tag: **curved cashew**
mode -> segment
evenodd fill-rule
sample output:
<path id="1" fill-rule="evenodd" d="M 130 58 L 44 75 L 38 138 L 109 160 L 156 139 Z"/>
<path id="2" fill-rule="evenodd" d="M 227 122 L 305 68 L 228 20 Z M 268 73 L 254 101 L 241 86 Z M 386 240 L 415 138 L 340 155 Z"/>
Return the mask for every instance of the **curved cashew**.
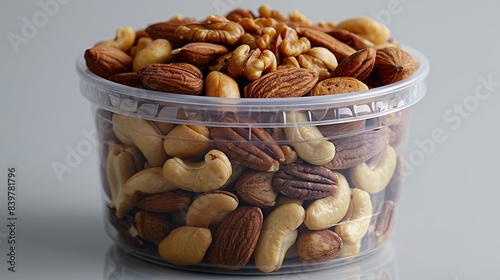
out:
<path id="1" fill-rule="evenodd" d="M 351 189 L 351 198 L 348 212 L 339 224 L 335 227 L 335 231 L 342 239 L 345 244 L 353 245 L 360 242 L 368 230 L 373 212 L 373 209 L 369 193 L 358 188 Z"/>
<path id="2" fill-rule="evenodd" d="M 160 257 L 175 265 L 183 266 L 186 265 L 192 265 L 201 262 L 212 242 L 212 238 L 211 231 L 206 228 L 202 228 L 186 226 L 182 226 L 175 229 L 159 243 L 158 250 Z"/>
<path id="3" fill-rule="evenodd" d="M 123 218 L 129 211 L 133 209 L 139 198 L 139 195 L 146 194 L 156 194 L 174 190 L 177 188 L 168 183 L 163 176 L 162 167 L 154 167 L 152 168 L 144 169 L 128 178 L 123 185 L 122 190 L 116 202 L 116 216 L 119 218 Z"/>
<path id="4" fill-rule="evenodd" d="M 305 114 L 301 113 L 289 113 L 286 117 L 288 123 L 295 124 L 293 127 L 285 127 L 284 129 L 287 140 L 290 141 L 290 145 L 295 149 L 299 157 L 310 164 L 317 165 L 321 165 L 330 162 L 333 158 L 335 154 L 335 147 L 333 143 L 326 140 L 325 139 L 317 127 L 313 126 L 297 126 L 296 123 L 303 123 L 307 122 L 307 118 Z"/>
<path id="5" fill-rule="evenodd" d="M 387 145 L 378 163 L 374 168 L 370 168 L 366 162 L 360 164 L 349 169 L 349 176 L 355 188 L 356 187 L 362 189 L 372 194 L 382 191 L 389 183 L 395 171 L 397 163 L 397 151 L 389 145 Z"/>
<path id="6" fill-rule="evenodd" d="M 136 146 L 143 154 L 146 158 L 149 164 L 153 167 L 158 167 L 162 165 L 168 157 L 163 148 L 163 141 L 161 132 L 158 129 L 152 122 L 146 120 L 133 118 L 128 116 L 117 114 L 113 114 L 112 118 L 113 126 L 113 130 L 118 139 L 124 144 Z"/>
<path id="7" fill-rule="evenodd" d="M 309 230 L 321 230 L 329 228 L 333 226 L 340 221 L 346 214 L 349 208 L 351 192 L 346 178 L 340 173 L 335 172 L 338 178 L 337 190 L 333 195 L 316 200 L 306 208 L 304 223 Z"/>
<path id="8" fill-rule="evenodd" d="M 204 162 L 188 162 L 178 158 L 173 158 L 166 161 L 163 167 L 163 175 L 168 182 L 174 186 L 181 189 L 194 192 L 205 192 L 217 189 L 223 186 L 230 177 L 232 173 L 231 163 L 225 154 L 218 150 L 214 149 L 211 150 L 205 155 Z"/>
<path id="9" fill-rule="evenodd" d="M 136 44 L 137 45 L 132 46 L 130 50 L 129 49 L 129 54 L 133 57 L 135 57 L 139 51 L 140 51 L 146 47 L 148 45 L 153 42 L 153 39 L 149 37 L 143 37 L 141 38 L 140 38 Z"/>
<path id="10" fill-rule="evenodd" d="M 115 38 L 100 43 L 97 45 L 104 45 L 116 48 L 126 52 L 131 48 L 135 41 L 136 35 L 135 31 L 130 27 L 119 27 L 118 29 L 117 27 Z"/>
<path id="11" fill-rule="evenodd" d="M 210 134 L 209 130 L 204 126 L 189 125 L 179 124 L 165 136 L 163 143 L 164 149 L 167 154 L 173 157 L 184 158 L 188 158 L 204 154 L 210 147 L 210 139 L 208 138 Z"/>
<path id="12" fill-rule="evenodd" d="M 303 207 L 294 203 L 289 203 L 276 208 L 270 213 L 264 221 L 260 236 L 254 252 L 255 262 L 258 269 L 263 272 L 271 272 L 280 269 L 287 250 L 292 246 L 298 236 L 298 232 L 297 228 L 302 224 L 305 215 L 305 211 Z"/>
<path id="13" fill-rule="evenodd" d="M 144 162 L 144 158 L 141 153 L 136 147 L 119 144 L 115 144 L 109 150 L 106 161 L 106 173 L 111 195 L 110 207 L 114 208 L 126 180 L 139 170 L 143 169 Z"/>
<path id="14" fill-rule="evenodd" d="M 233 193 L 224 191 L 217 191 L 201 194 L 195 199 L 189 207 L 186 216 L 186 225 L 204 228 L 208 228 L 211 223 L 216 220 L 219 215 L 235 210 L 238 206 L 239 202 L 237 197 Z"/>
<path id="15" fill-rule="evenodd" d="M 133 63 L 133 70 L 137 72 L 140 69 L 148 65 L 156 63 L 167 63 L 171 61 L 172 57 L 171 53 L 173 49 L 169 41 L 165 39 L 156 39 L 141 50 L 137 52 L 134 58 Z"/>
<path id="16" fill-rule="evenodd" d="M 348 244 L 344 243 L 342 249 L 339 254 L 340 258 L 341 257 L 346 261 L 350 261 L 355 258 L 354 257 L 360 253 L 361 246 L 361 242 L 357 242 L 359 243 L 352 244 Z"/>
<path id="17" fill-rule="evenodd" d="M 346 19 L 342 21 L 337 24 L 337 28 L 346 30 L 354 33 L 372 42 L 376 45 L 384 44 L 390 37 L 390 29 L 382 23 L 375 20 L 369 17 L 361 16 Z"/>

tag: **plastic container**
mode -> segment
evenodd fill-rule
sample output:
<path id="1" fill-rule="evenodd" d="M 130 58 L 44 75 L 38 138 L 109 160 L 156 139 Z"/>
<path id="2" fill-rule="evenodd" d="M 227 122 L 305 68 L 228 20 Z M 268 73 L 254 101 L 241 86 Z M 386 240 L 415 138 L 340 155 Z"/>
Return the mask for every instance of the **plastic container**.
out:
<path id="1" fill-rule="evenodd" d="M 418 51 L 404 47 L 418 63 L 419 68 L 410 78 L 385 86 L 361 92 L 324 96 L 272 99 L 233 99 L 163 93 L 120 85 L 98 77 L 87 69 L 82 55 L 77 62 L 77 71 L 81 78 L 80 91 L 91 102 L 100 144 L 99 159 L 107 233 L 124 250 L 140 258 L 170 267 L 202 272 L 244 274 L 294 273 L 336 267 L 357 261 L 381 248 L 390 235 L 404 177 L 405 141 L 409 125 L 410 110 L 426 93 L 425 79 L 429 71 L 429 64 L 425 56 Z M 335 153 L 332 161 L 321 162 L 332 153 L 332 145 Z"/>

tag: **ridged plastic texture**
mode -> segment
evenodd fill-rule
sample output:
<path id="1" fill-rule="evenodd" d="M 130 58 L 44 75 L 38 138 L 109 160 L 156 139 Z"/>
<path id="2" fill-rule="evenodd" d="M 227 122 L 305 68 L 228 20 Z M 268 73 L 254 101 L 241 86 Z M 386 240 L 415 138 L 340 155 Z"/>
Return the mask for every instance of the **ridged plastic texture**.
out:
<path id="1" fill-rule="evenodd" d="M 149 120 L 162 121 L 170 123 L 195 124 L 210 126 L 227 126 L 222 121 L 221 117 L 230 112 L 237 117 L 251 118 L 256 122 L 252 123 L 243 122 L 232 125 L 236 126 L 273 127 L 284 127 L 294 125 L 286 122 L 286 114 L 293 112 L 302 112 L 308 116 L 307 125 L 315 125 L 336 124 L 380 117 L 408 108 L 418 102 L 426 93 L 425 77 L 429 74 L 429 63 L 426 57 L 416 50 L 404 47 L 418 61 L 419 68 L 410 78 L 388 85 L 360 92 L 321 96 L 289 98 L 223 98 L 200 96 L 194 96 L 161 92 L 129 87 L 103 79 L 88 70 L 82 54 L 77 60 L 77 72 L 81 78 L 80 89 L 85 98 L 98 107 L 112 112 Z"/>

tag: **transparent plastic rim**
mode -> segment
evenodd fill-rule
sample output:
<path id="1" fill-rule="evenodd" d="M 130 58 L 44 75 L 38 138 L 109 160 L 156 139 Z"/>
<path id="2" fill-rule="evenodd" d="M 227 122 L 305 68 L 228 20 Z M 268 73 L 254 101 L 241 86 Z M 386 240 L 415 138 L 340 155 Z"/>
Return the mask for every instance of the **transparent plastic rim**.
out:
<path id="1" fill-rule="evenodd" d="M 430 70 L 429 62 L 425 55 L 415 49 L 404 47 L 418 63 L 418 69 L 411 77 L 392 84 L 375 88 L 360 92 L 320 96 L 308 96 L 288 98 L 228 98 L 197 96 L 160 92 L 151 90 L 134 88 L 116 83 L 102 78 L 89 71 L 86 65 L 83 54 L 78 57 L 76 65 L 77 74 L 82 78 L 82 84 L 87 83 L 95 88 L 92 89 L 110 96 L 118 96 L 125 98 L 150 102 L 154 104 L 167 104 L 179 108 L 221 113 L 230 112 L 251 112 L 255 113 L 268 112 L 282 113 L 307 110 L 312 112 L 327 111 L 333 108 L 337 111 L 341 111 L 341 108 L 350 108 L 353 113 L 349 116 L 337 116 L 333 119 L 323 120 L 309 120 L 315 124 L 328 123 L 339 123 L 375 117 L 399 111 L 413 105 L 423 98 L 426 92 L 424 81 Z M 122 109 L 105 103 L 102 98 L 89 98 L 88 94 L 82 85 L 80 90 L 88 100 L 99 107 L 117 113 L 133 116 L 137 116 L 146 119 L 178 123 L 186 121 L 170 117 L 165 117 L 157 112 L 153 114 L 145 114 Z M 357 113 L 356 106 L 369 104 L 370 112 Z M 408 91 L 418 85 L 422 86 L 408 96 Z M 265 127 L 272 123 L 258 122 L 252 125 L 261 125 Z M 200 123 L 217 125 L 217 121 L 205 121 Z M 396 104 L 390 104 L 392 99 L 397 99 Z M 378 102 L 384 105 L 376 104 Z"/>

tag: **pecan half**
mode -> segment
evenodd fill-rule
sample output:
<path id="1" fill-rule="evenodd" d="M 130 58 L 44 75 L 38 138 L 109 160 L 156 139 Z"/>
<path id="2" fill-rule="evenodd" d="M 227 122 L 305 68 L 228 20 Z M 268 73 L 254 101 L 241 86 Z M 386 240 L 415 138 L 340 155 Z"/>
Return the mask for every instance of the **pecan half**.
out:
<path id="1" fill-rule="evenodd" d="M 220 150 L 226 154 L 228 158 L 235 161 L 241 165 L 259 171 L 275 171 L 279 169 L 280 163 L 285 162 L 285 157 L 282 151 L 270 134 L 261 128 L 230 127 L 231 123 L 238 123 L 234 116 L 225 116 L 223 121 L 229 125 L 225 127 L 214 127 L 210 129 L 210 134 L 215 143 L 216 148 Z M 255 122 L 253 120 L 245 118 L 239 118 L 240 122 L 249 123 Z"/>
<path id="2" fill-rule="evenodd" d="M 209 255 L 209 260 L 216 265 L 228 270 L 236 270 L 241 268 L 248 263 L 252 255 L 258 241 L 262 227 L 263 221 L 263 214 L 259 207 L 241 206 L 232 212 L 220 225 L 215 236 Z"/>
<path id="3" fill-rule="evenodd" d="M 213 15 L 208 17 L 205 21 L 198 23 L 182 25 L 177 28 L 175 32 L 176 37 L 181 40 L 186 40 L 192 42 L 202 42 L 217 43 L 231 45 L 238 43 L 239 39 L 245 32 L 244 28 L 238 23 L 229 20 L 223 16 L 215 16 Z"/>
<path id="4" fill-rule="evenodd" d="M 203 83 L 201 71 L 193 65 L 185 63 L 172 63 L 170 64 L 151 64 L 142 68 L 137 72 L 139 78 L 145 87 L 150 89 L 165 92 L 194 95 L 200 95 L 203 90 Z"/>
<path id="5" fill-rule="evenodd" d="M 273 178 L 273 186 L 283 194 L 290 197 L 305 200 L 311 200 L 323 198 L 334 194 L 337 188 L 338 178 L 336 174 L 331 170 L 324 167 L 308 164 L 291 164 L 282 167 L 275 175 Z"/>
<path id="6" fill-rule="evenodd" d="M 336 149 L 336 154 L 332 161 L 322 166 L 324 166 L 333 170 L 340 170 L 349 168 L 357 165 L 367 160 L 380 153 L 388 143 L 390 138 L 390 131 L 388 127 L 378 130 L 365 132 L 353 136 L 347 137 L 332 141 L 335 145 Z"/>

